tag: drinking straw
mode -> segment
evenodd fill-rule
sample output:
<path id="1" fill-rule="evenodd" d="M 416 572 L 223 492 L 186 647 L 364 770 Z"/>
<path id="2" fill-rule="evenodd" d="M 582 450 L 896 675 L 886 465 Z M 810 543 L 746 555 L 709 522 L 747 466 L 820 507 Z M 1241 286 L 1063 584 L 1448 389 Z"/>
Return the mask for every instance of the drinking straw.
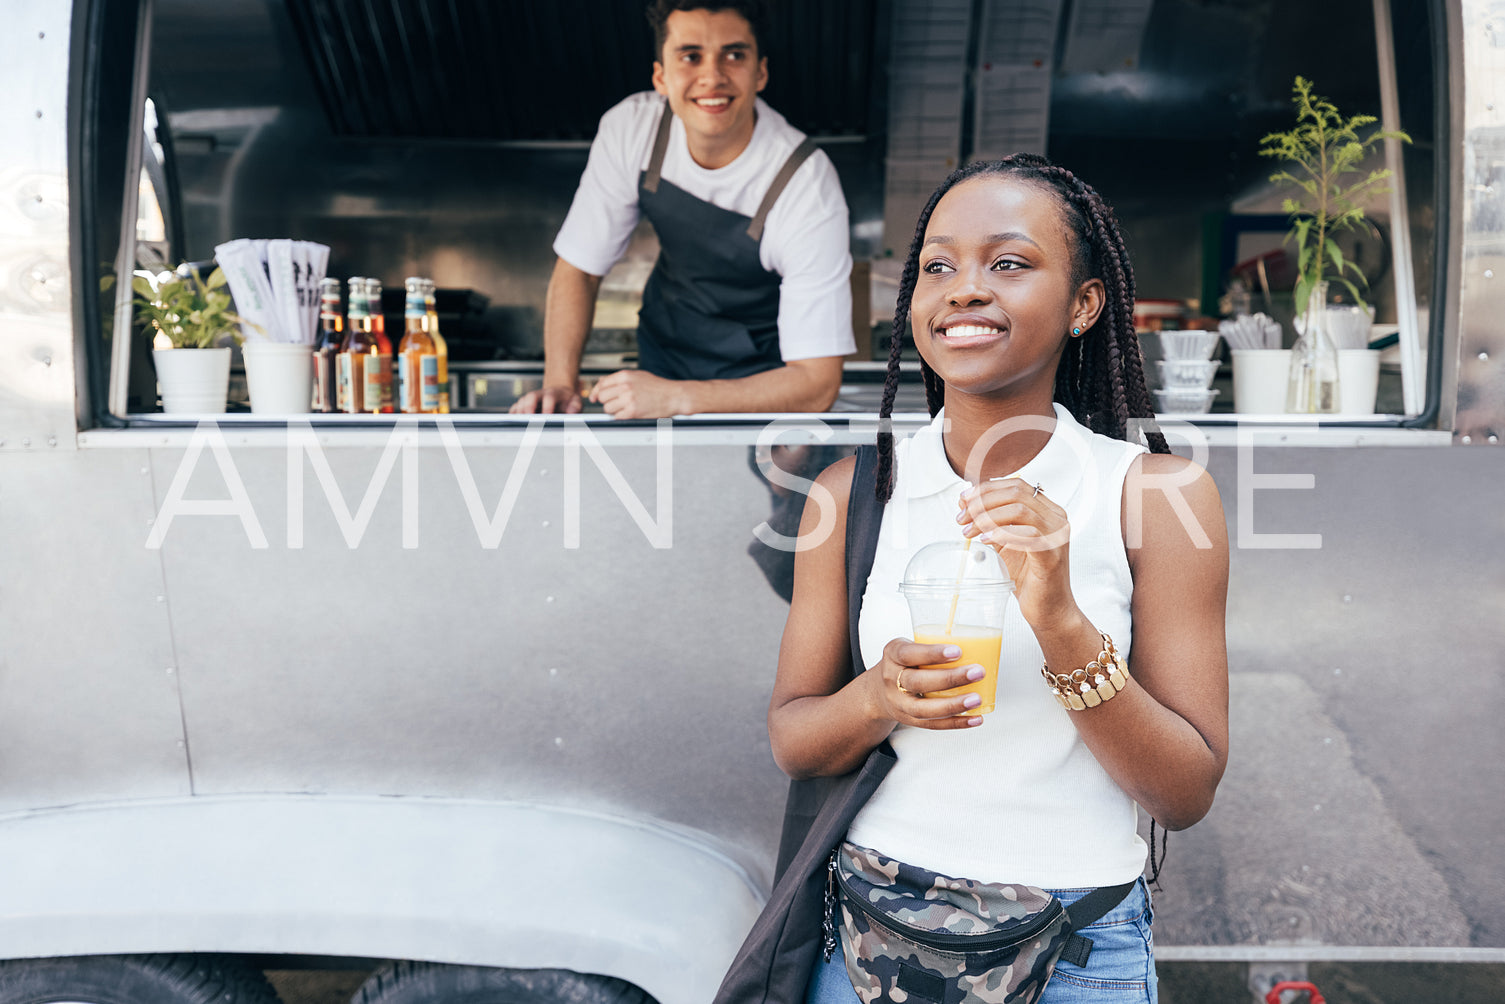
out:
<path id="1" fill-rule="evenodd" d="M 960 587 L 965 573 L 967 560 L 972 538 L 967 538 L 965 542 L 963 556 L 956 579 L 956 583 L 951 598 L 949 611 L 944 633 L 947 638 L 951 635 L 959 601 Z"/>
<path id="2" fill-rule="evenodd" d="M 948 616 L 945 628 L 945 633 L 948 637 L 952 632 L 958 605 L 961 585 L 964 577 L 971 544 L 974 538 L 965 538 L 963 555 L 956 579 L 955 587 L 952 594 Z M 1004 477 L 990 478 L 989 481 L 1004 481 L 1017 476 L 1017 472 Z"/>

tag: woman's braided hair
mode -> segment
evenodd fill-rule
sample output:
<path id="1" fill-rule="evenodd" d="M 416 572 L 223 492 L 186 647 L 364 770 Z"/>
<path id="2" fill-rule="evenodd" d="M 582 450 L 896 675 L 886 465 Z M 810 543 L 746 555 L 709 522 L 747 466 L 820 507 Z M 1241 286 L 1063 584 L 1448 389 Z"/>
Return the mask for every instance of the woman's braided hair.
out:
<path id="1" fill-rule="evenodd" d="M 922 246 L 931 215 L 941 198 L 958 183 L 983 175 L 1013 176 L 1052 192 L 1058 198 L 1072 241 L 1072 283 L 1077 287 L 1089 278 L 1102 279 L 1106 293 L 1106 305 L 1094 325 L 1080 336 L 1072 338 L 1057 370 L 1054 397 L 1089 430 L 1126 440 L 1130 419 L 1154 417 L 1133 319 L 1135 287 L 1131 264 L 1114 212 L 1094 189 L 1067 170 L 1036 154 L 1016 154 L 1001 160 L 975 163 L 954 171 L 935 191 L 920 214 L 901 277 L 892 330 L 887 376 L 881 401 L 876 497 L 886 504 L 893 489 L 893 436 L 888 427 L 899 382 L 901 357 Z M 942 407 L 945 383 L 922 359 L 921 368 L 929 411 L 933 417 Z M 1147 438 L 1152 452 L 1170 453 L 1162 434 L 1152 431 Z"/>

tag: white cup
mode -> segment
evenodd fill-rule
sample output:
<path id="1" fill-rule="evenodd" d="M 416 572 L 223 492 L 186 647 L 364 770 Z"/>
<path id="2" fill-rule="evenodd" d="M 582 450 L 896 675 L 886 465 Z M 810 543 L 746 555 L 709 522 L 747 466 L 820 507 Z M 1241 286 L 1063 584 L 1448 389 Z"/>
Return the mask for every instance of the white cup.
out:
<path id="1" fill-rule="evenodd" d="M 1234 410 L 1246 414 L 1280 414 L 1285 412 L 1291 357 L 1291 349 L 1234 349 L 1232 353 Z"/>
<path id="2" fill-rule="evenodd" d="M 1380 364 L 1380 349 L 1338 349 L 1340 414 L 1373 414 L 1375 410 Z"/>
<path id="3" fill-rule="evenodd" d="M 254 413 L 288 414 L 310 412 L 312 400 L 312 345 L 253 341 L 246 341 L 242 348 L 251 408 Z"/>

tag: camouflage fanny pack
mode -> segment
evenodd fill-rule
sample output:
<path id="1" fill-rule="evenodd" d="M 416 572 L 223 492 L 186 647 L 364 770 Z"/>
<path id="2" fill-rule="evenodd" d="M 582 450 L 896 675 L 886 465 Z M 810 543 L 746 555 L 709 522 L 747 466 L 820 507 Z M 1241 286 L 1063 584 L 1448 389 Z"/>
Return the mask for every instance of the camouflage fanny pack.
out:
<path id="1" fill-rule="evenodd" d="M 835 951 L 834 912 L 839 901 L 841 912 L 841 940 L 847 971 L 862 1004 L 894 1000 L 929 1001 L 938 1004 L 1030 1004 L 1040 998 L 1061 957 L 1085 967 L 1093 943 L 1075 931 L 1100 918 L 1133 888 L 1133 883 L 1096 890 L 1067 909 L 1051 892 L 1025 885 L 986 883 L 946 876 L 890 859 L 846 841 L 831 855 L 828 867 L 826 959 Z"/>

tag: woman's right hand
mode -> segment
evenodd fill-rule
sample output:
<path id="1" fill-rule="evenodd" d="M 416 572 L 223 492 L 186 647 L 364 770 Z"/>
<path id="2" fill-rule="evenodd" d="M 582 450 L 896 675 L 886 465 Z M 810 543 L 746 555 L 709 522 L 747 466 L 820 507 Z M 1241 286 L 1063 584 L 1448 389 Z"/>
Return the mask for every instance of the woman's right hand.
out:
<path id="1" fill-rule="evenodd" d="M 876 714 L 901 724 L 936 730 L 961 729 L 982 724 L 982 716 L 964 716 L 963 712 L 979 705 L 982 699 L 974 693 L 952 696 L 929 696 L 937 692 L 957 687 L 982 679 L 985 671 L 979 664 L 971 663 L 943 669 L 922 668 L 960 659 L 961 649 L 955 646 L 917 643 L 906 638 L 894 638 L 884 646 L 882 661 L 868 670 L 867 676 L 876 692 L 872 697 Z"/>

